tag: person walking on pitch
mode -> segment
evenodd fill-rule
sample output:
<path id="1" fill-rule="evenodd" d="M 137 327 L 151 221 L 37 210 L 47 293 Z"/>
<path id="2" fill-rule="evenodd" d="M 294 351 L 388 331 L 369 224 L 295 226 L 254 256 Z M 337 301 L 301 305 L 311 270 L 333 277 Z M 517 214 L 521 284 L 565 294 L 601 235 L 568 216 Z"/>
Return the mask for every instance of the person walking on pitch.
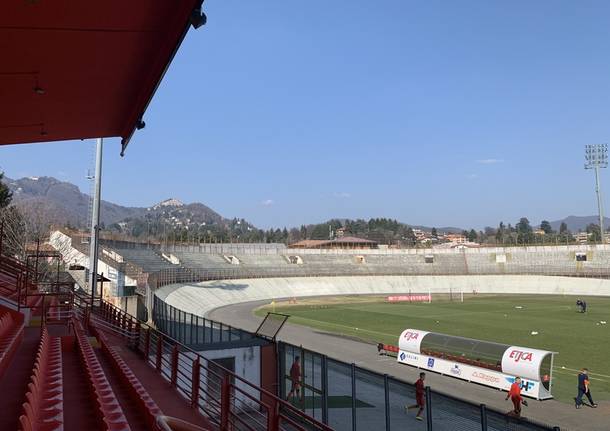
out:
<path id="1" fill-rule="evenodd" d="M 419 409 L 416 415 L 416 419 L 422 421 L 424 416 L 422 416 L 425 406 L 425 387 L 424 383 L 425 379 L 425 372 L 420 372 L 420 378 L 416 381 L 415 385 L 416 391 L 416 404 L 409 406 L 405 406 L 405 410 L 408 412 L 409 408 L 410 409 L 418 408 Z"/>
<path id="2" fill-rule="evenodd" d="M 593 401 L 591 393 L 589 384 L 588 369 L 583 367 L 578 375 L 578 394 L 575 400 L 575 404 L 577 409 L 581 408 L 583 404 L 582 398 L 586 395 L 590 403 L 590 407 L 596 408 L 597 404 Z"/>
<path id="3" fill-rule="evenodd" d="M 295 355 L 293 363 L 290 369 L 291 388 L 287 398 L 288 401 L 296 395 L 298 401 L 300 397 L 301 380 L 301 376 L 300 357 Z"/>
<path id="4" fill-rule="evenodd" d="M 522 398 L 521 393 L 521 377 L 516 377 L 510 388 L 510 389 L 506 397 L 506 401 L 510 398 L 513 404 L 513 410 L 508 413 L 511 415 L 519 417 L 521 414 L 521 404 L 528 406 L 527 401 Z"/>

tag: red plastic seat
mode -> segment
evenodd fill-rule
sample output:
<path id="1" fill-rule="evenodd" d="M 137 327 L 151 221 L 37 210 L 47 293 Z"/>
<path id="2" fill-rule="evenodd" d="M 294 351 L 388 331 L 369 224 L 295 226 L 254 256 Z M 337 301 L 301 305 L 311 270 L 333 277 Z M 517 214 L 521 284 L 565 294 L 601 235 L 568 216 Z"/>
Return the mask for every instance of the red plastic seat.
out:
<path id="1" fill-rule="evenodd" d="M 45 326 L 43 328 L 35 363 L 26 395 L 26 402 L 22 405 L 24 414 L 19 418 L 20 426 L 23 431 L 58 431 L 63 430 L 63 382 L 60 338 L 50 338 Z"/>
<path id="2" fill-rule="evenodd" d="M 106 354 L 122 380 L 126 385 L 132 398 L 144 416 L 150 429 L 154 429 L 156 421 L 156 417 L 163 414 L 161 410 L 129 367 L 115 349 L 109 345 L 107 337 L 93 325 L 90 330 L 96 336 L 102 347 L 102 351 Z"/>
<path id="3" fill-rule="evenodd" d="M 113 431 L 128 431 L 130 428 L 123 411 L 110 385 L 95 353 L 84 333 L 84 329 L 79 321 L 75 321 L 75 325 L 76 338 L 81 360 L 83 361 L 88 379 L 90 391 L 97 404 L 102 428 Z"/>
<path id="4" fill-rule="evenodd" d="M 7 308 L 0 305 L 0 378 L 8 366 L 14 354 L 17 350 L 23 338 L 24 330 L 23 315 Z"/>

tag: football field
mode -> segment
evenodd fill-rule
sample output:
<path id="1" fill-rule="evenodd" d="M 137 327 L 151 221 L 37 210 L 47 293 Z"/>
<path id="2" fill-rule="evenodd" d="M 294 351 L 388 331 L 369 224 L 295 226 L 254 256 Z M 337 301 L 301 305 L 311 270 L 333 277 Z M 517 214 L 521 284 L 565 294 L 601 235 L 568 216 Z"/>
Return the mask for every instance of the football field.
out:
<path id="1" fill-rule="evenodd" d="M 592 393 L 595 400 L 610 400 L 610 325 L 603 323 L 610 320 L 610 298 L 596 297 L 582 297 L 588 304 L 587 314 L 577 313 L 574 296 L 522 295 L 471 295 L 462 302 L 457 297 L 433 297 L 432 303 L 389 303 L 382 297 L 364 297 L 360 296 L 323 298 L 299 299 L 295 305 L 284 302 L 272 303 L 255 311 L 259 315 L 263 315 L 269 310 L 290 315 L 289 322 L 369 341 L 397 345 L 400 333 L 407 328 L 411 328 L 558 352 L 555 358 L 553 392 L 554 397 L 560 401 L 571 402 L 576 394 L 576 376 L 580 367 L 587 367 L 590 371 Z"/>

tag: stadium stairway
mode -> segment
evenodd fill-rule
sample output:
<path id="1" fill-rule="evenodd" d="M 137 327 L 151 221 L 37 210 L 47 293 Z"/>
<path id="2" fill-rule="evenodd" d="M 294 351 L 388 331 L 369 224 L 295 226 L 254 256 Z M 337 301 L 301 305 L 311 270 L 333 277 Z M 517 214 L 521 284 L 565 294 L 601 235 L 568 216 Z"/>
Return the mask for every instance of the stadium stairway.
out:
<path id="1" fill-rule="evenodd" d="M 83 395 L 88 395 L 89 388 L 87 383 L 83 376 L 84 370 L 77 350 L 72 343 L 68 349 L 64 349 L 62 361 L 64 382 L 63 383 L 65 412 L 64 413 L 64 430 L 70 430 L 74 429 L 93 430 L 98 428 L 96 420 L 96 406 L 92 397 Z"/>
<path id="2" fill-rule="evenodd" d="M 214 426 L 194 409 L 151 367 L 137 355 L 126 347 L 124 339 L 92 327 L 95 337 L 83 325 L 84 313 L 77 313 L 71 318 L 62 320 L 47 310 L 44 316 L 24 322 L 24 315 L 14 309 L 18 305 L 5 296 L 0 296 L 0 300 L 9 306 L 0 305 L 0 398 L 0 430 L 109 430 L 116 431 L 161 429 L 157 426 L 157 417 L 165 414 L 182 419 L 190 430 L 215 430 Z M 14 279 L 3 277 L 4 287 L 15 289 Z M 57 305 L 57 298 L 50 297 L 46 302 Z M 160 409 L 152 397 L 159 399 Z M 40 303 L 42 296 L 35 301 Z"/>
<path id="3" fill-rule="evenodd" d="M 23 281 L 28 279 L 27 272 L 11 259 L 0 259 L 2 290 L 0 294 L 0 430 L 42 431 L 79 430 L 127 431 L 132 430 L 174 431 L 210 431 L 235 429 L 272 430 L 287 429 L 286 424 L 300 424 L 293 429 L 329 431 L 329 427 L 310 417 L 274 394 L 225 370 L 212 369 L 205 358 L 107 302 L 81 297 L 76 293 L 62 288 L 59 284 L 44 291 L 38 291 L 36 285 Z M 217 379 L 208 379 L 211 372 L 216 373 Z"/>
<path id="4" fill-rule="evenodd" d="M 123 339 L 99 331 L 96 338 L 86 331 L 80 321 L 74 321 L 75 330 L 65 325 L 46 325 L 42 327 L 27 327 L 11 360 L 0 380 L 0 430 L 92 430 L 135 431 L 156 429 L 156 417 L 164 413 L 177 417 L 203 430 L 215 429 L 208 421 L 189 405 L 178 393 L 138 356 L 126 348 Z M 154 398 L 158 399 L 163 410 L 155 403 Z"/>
<path id="5" fill-rule="evenodd" d="M 20 345 L 11 359 L 0 378 L 0 393 L 3 394 L 0 398 L 0 430 L 16 430 L 18 427 L 19 417 L 21 413 L 21 406 L 24 401 L 27 387 L 32 371 L 34 364 L 36 352 L 40 339 L 40 328 L 25 328 L 24 335 Z M 9 394 L 21 394 L 24 396 L 6 396 Z"/>

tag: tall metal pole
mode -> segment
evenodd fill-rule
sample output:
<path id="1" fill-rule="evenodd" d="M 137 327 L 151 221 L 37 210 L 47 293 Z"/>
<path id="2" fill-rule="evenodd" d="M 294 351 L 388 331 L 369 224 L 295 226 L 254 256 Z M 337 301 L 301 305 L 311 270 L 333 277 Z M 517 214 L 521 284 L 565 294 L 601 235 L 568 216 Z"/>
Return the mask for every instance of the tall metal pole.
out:
<path id="1" fill-rule="evenodd" d="M 599 221 L 600 235 L 602 244 L 605 243 L 604 220 L 599 173 L 599 168 L 606 168 L 608 165 L 608 145 L 606 144 L 585 145 L 585 169 L 595 169 L 596 191 L 598 205 Z"/>
<path id="2" fill-rule="evenodd" d="M 601 243 L 603 244 L 605 243 L 604 228 L 604 223 L 603 206 L 602 202 L 599 175 L 599 166 L 595 167 L 596 188 L 597 200 L 598 204 L 599 222 L 600 229 Z"/>
<path id="3" fill-rule="evenodd" d="M 89 280 L 91 291 L 91 295 L 92 305 L 96 293 L 97 277 L 97 272 L 99 249 L 98 245 L 99 239 L 99 226 L 100 214 L 102 167 L 103 147 L 103 138 L 98 138 L 96 144 L 96 151 L 95 174 L 94 180 L 95 182 L 92 211 L 90 245 L 89 268 L 90 272 L 89 276 Z"/>

